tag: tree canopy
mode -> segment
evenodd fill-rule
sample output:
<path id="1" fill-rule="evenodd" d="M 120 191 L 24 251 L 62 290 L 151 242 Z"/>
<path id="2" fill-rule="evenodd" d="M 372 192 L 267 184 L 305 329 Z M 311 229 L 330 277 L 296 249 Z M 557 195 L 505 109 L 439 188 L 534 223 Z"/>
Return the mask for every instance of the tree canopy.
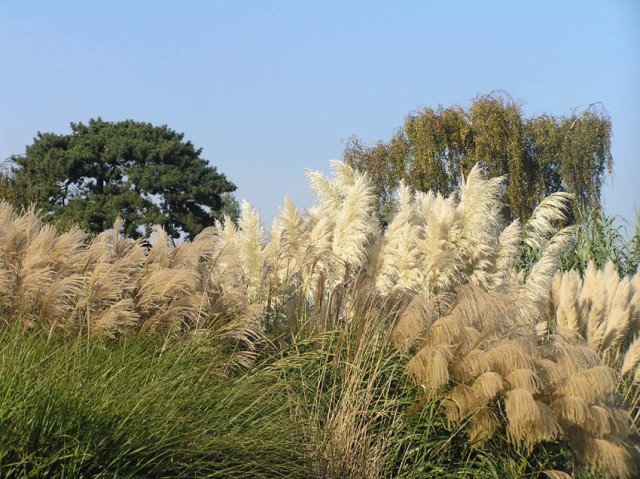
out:
<path id="1" fill-rule="evenodd" d="M 132 121 L 108 122 L 99 118 L 85 123 L 71 123 L 72 134 L 38 133 L 32 144 L 26 148 L 26 155 L 14 157 L 13 183 L 25 203 L 33 203 L 50 217 L 63 222 L 74 222 L 93 232 L 99 232 L 109 228 L 118 215 L 125 219 L 126 234 L 136 237 L 149 234 L 153 224 L 161 225 L 174 239 L 182 234 L 192 237 L 221 217 L 223 212 L 233 210 L 235 201 L 230 195 L 237 187 L 200 156 L 203 151 L 184 139 L 184 134 L 176 132 L 167 127 Z"/>
<path id="2" fill-rule="evenodd" d="M 568 191 L 576 195 L 575 212 L 587 209 L 600 209 L 600 191 L 607 174 L 612 172 L 611 137 L 611 123 L 605 111 L 592 106 L 583 112 L 560 117 L 541 115 L 530 118 L 525 117 L 520 106 L 504 93 L 494 93 L 487 96 L 476 98 L 467 110 L 460 106 L 427 108 L 407 116 L 403 125 L 388 142 L 380 141 L 372 146 L 366 145 L 356 137 L 349 139 L 344 150 L 344 160 L 361 171 L 365 171 L 371 176 L 379 196 L 379 209 L 382 216 L 386 214 L 395 190 L 401 181 L 417 190 L 423 191 L 432 190 L 446 195 L 457 187 L 475 164 L 480 162 L 490 176 L 507 175 L 506 198 L 506 217 L 527 219 L 535 207 L 543 198 L 556 191 Z"/>

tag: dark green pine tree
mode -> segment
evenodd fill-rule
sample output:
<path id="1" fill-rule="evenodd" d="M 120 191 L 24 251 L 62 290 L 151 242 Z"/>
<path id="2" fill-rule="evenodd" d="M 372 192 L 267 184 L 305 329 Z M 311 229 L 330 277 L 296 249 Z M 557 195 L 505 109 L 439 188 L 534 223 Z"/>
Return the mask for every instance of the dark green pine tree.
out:
<path id="1" fill-rule="evenodd" d="M 221 217 L 224 211 L 235 211 L 235 199 L 230 195 L 237 187 L 201 157 L 202 150 L 196 148 L 180 134 L 167 127 L 132 121 L 106 122 L 99 118 L 85 123 L 71 124 L 72 134 L 66 135 L 39 132 L 24 156 L 13 158 L 17 167 L 13 172 L 13 183 L 25 203 L 34 203 L 51 220 L 65 224 L 76 223 L 89 231 L 97 233 L 110 228 L 118 214 L 125 220 L 125 233 L 133 237 L 148 236 L 154 224 L 162 225 L 172 237 L 176 238 L 183 234 L 191 238 Z"/>

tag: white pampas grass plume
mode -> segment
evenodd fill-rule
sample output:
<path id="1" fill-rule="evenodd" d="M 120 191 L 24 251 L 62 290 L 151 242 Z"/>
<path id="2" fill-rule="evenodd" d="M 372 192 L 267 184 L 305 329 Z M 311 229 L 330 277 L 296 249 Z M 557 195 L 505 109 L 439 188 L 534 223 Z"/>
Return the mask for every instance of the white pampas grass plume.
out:
<path id="1" fill-rule="evenodd" d="M 460 239 L 457 246 L 457 261 L 461 261 L 465 264 L 466 274 L 470 282 L 486 287 L 492 286 L 493 275 L 491 275 L 495 259 L 495 252 L 498 244 L 499 232 L 503 226 L 499 198 L 504 182 L 504 176 L 485 180 L 478 163 L 472 169 L 460 190 L 460 201 L 458 205 L 458 209 L 461 219 Z"/>
<path id="2" fill-rule="evenodd" d="M 558 267 L 560 255 L 568 248 L 573 240 L 575 228 L 574 226 L 564 228 L 554 235 L 546 244 L 539 260 L 534 264 L 523 288 L 524 294 L 532 301 L 539 304 L 543 304 L 547 296 L 554 275 Z"/>
<path id="3" fill-rule="evenodd" d="M 542 249 L 548 240 L 555 232 L 557 227 L 557 223 L 565 221 L 570 210 L 570 206 L 574 197 L 572 194 L 564 192 L 557 192 L 548 196 L 540 202 L 525 225 L 524 230 L 524 240 L 527 245 L 537 249 Z"/>
<path id="4" fill-rule="evenodd" d="M 522 240 L 522 227 L 519 219 L 518 218 L 502 230 L 499 237 L 495 262 L 495 270 L 493 283 L 492 287 L 498 287 L 505 286 L 509 283 L 515 267 L 520 249 Z"/>
<path id="5" fill-rule="evenodd" d="M 426 280 L 425 289 L 432 292 L 447 291 L 457 285 L 456 278 L 455 249 L 461 230 L 459 214 L 455 207 L 453 197 L 444 199 L 441 195 L 436 195 L 431 207 L 425 218 L 422 235 L 424 239 L 421 244 L 422 266 L 426 273 Z"/>
<path id="6" fill-rule="evenodd" d="M 399 187 L 395 204 L 395 213 L 384 234 L 375 273 L 376 286 L 383 294 L 387 294 L 394 288 L 413 290 L 420 289 L 422 281 L 422 272 L 420 266 L 420 255 L 418 247 L 421 236 L 421 231 L 417 224 L 417 217 L 411 189 L 402 182 Z"/>
<path id="7" fill-rule="evenodd" d="M 261 222 L 259 213 L 246 201 L 243 201 L 241 208 L 241 216 L 238 223 L 237 247 L 250 297 L 256 297 L 261 287 L 263 270 L 265 232 Z"/>
<path id="8" fill-rule="evenodd" d="M 376 235 L 378 229 L 377 218 L 375 214 L 375 198 L 371 184 L 365 176 L 354 172 L 353 182 L 348 189 L 341 208 L 335 219 L 335 227 L 333 237 L 332 250 L 340 258 L 357 270 L 367 263 L 367 249 L 371 244 Z"/>

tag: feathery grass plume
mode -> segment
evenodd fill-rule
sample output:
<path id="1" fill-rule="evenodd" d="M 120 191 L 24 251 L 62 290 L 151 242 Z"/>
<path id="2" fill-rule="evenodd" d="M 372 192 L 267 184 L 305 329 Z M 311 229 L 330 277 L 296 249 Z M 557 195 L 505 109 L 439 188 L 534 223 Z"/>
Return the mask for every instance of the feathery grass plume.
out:
<path id="1" fill-rule="evenodd" d="M 558 437 L 562 431 L 555 418 L 552 410 L 545 404 L 534 399 L 533 395 L 528 390 L 515 388 L 509 391 L 505 399 L 505 407 L 508 420 L 507 433 L 508 439 L 517 446 L 523 447 L 529 451 L 537 444 L 544 441 L 551 441 Z"/>
<path id="2" fill-rule="evenodd" d="M 624 377 L 635 371 L 640 363 L 640 335 L 633 340 L 633 341 L 625 353 L 624 358 L 620 371 L 621 376 Z"/>
<path id="3" fill-rule="evenodd" d="M 153 228 L 153 244 L 149 251 L 133 298 L 136 312 L 140 315 L 143 330 L 155 329 L 161 327 L 173 332 L 183 329 L 189 329 L 197 326 L 203 299 L 203 282 L 201 268 L 201 261 L 209 259 L 214 247 L 215 231 L 211 229 L 205 229 L 192 241 L 175 245 L 162 228 Z"/>
<path id="4" fill-rule="evenodd" d="M 263 274 L 264 260 L 264 249 L 265 235 L 259 214 L 255 209 L 250 206 L 248 202 L 243 201 L 241 208 L 241 216 L 238 223 L 238 250 L 245 275 L 245 282 L 247 286 L 250 297 L 257 298 L 261 288 Z"/>
<path id="5" fill-rule="evenodd" d="M 403 353 L 406 353 L 416 340 L 420 332 L 433 321 L 436 314 L 436 306 L 431 297 L 425 294 L 417 294 L 399 316 L 391 332 L 391 338 L 397 349 Z"/>
<path id="6" fill-rule="evenodd" d="M 0 263 L 0 311 L 8 311 L 11 307 L 11 303 L 13 295 L 14 279 L 14 275 L 11 271 L 6 270 L 4 265 Z M 7 318 L 3 318 L 3 321 L 7 322 Z"/>
<path id="7" fill-rule="evenodd" d="M 122 221 L 116 220 L 113 229 L 100 233 L 78 257 L 78 273 L 84 276 L 83 288 L 77 298 L 76 309 L 78 313 L 77 328 L 87 327 L 87 336 L 99 332 L 108 336 L 113 336 L 138 319 L 137 313 L 123 307 L 127 302 L 116 304 L 127 299 L 131 299 L 142 278 L 143 265 L 145 260 L 145 251 L 140 242 L 120 235 Z M 99 317 L 101 321 L 99 328 L 95 330 L 95 321 Z M 116 306 L 111 314 L 107 313 L 110 308 Z M 107 323 L 107 319 L 111 319 L 112 323 Z"/>
<path id="8" fill-rule="evenodd" d="M 576 425 L 580 427 L 584 426 L 591 417 L 590 407 L 587 401 L 586 401 L 580 397 L 569 395 L 565 395 L 559 397 L 552 402 L 551 406 L 554 412 L 555 416 L 564 427 Z M 605 434 L 610 433 L 610 430 L 601 430 Z"/>
<path id="9" fill-rule="evenodd" d="M 309 226 L 310 230 L 309 237 L 311 252 L 308 269 L 305 273 L 305 292 L 309 301 L 313 302 L 320 290 L 324 292 L 333 290 L 344 279 L 345 265 L 343 261 L 332 252 L 333 234 L 335 223 L 335 215 L 327 217 L 327 213 L 323 212 L 323 208 L 316 206 L 309 209 Z"/>
<path id="10" fill-rule="evenodd" d="M 152 266 L 168 267 L 169 265 L 171 249 L 175 246 L 173 240 L 169 237 L 164 229 L 160 225 L 155 225 L 152 229 L 151 242 L 152 247 L 148 250 L 144 267 L 146 271 Z"/>
<path id="11" fill-rule="evenodd" d="M 63 321 L 67 322 L 74 312 L 74 299 L 80 288 L 80 278 L 73 274 L 75 259 L 82 245 L 83 236 L 77 228 L 72 228 L 67 234 L 59 235 L 53 227 L 42 223 L 37 212 L 32 207 L 22 215 L 17 215 L 6 205 L 1 205 L 0 235 L 4 241 L 0 250 L 0 274 L 2 286 L 3 308 L 8 316 L 19 315 L 27 328 L 36 321 L 49 323 L 53 327 Z"/>
<path id="12" fill-rule="evenodd" d="M 415 379 L 418 384 L 424 389 L 426 397 L 434 397 L 449 381 L 449 363 L 453 356 L 452 351 L 453 347 L 440 346 L 435 348 L 427 347 L 423 348 L 415 355 L 411 359 L 407 365 L 407 370 Z"/>
<path id="13" fill-rule="evenodd" d="M 553 291 L 557 292 L 556 305 L 556 319 L 558 328 L 563 329 L 580 334 L 584 334 L 587 322 L 583 320 L 584 316 L 581 313 L 579 301 L 580 297 L 579 292 L 581 285 L 580 277 L 576 271 L 570 271 L 565 274 L 560 275 L 556 274 L 554 281 L 554 286 Z M 559 279 L 560 284 L 555 286 L 555 278 Z"/>
<path id="14" fill-rule="evenodd" d="M 550 237 L 556 233 L 558 224 L 566 221 L 571 210 L 571 203 L 574 197 L 572 194 L 564 192 L 556 192 L 543 199 L 535 209 L 524 227 L 524 240 L 527 245 L 533 248 L 540 250 L 544 247 Z"/>
<path id="15" fill-rule="evenodd" d="M 341 190 L 336 180 L 331 180 L 321 173 L 316 171 L 307 170 L 307 176 L 310 185 L 316 197 L 316 203 L 309 209 L 308 223 L 310 248 L 312 249 L 304 277 L 305 293 L 308 300 L 316 305 L 319 292 L 331 291 L 344 280 L 345 266 L 343 259 L 336 255 L 333 250 L 336 219 L 341 211 L 346 191 Z M 336 176 L 339 162 L 330 162 L 331 168 Z"/>
<path id="16" fill-rule="evenodd" d="M 434 321 L 421 335 L 421 344 L 425 347 L 439 346 L 445 344 L 450 344 L 452 341 L 456 343 L 463 342 L 467 342 L 463 336 L 466 332 L 464 323 L 457 317 L 450 315 L 446 315 Z"/>
<path id="17" fill-rule="evenodd" d="M 425 284 L 422 289 L 434 293 L 448 291 L 458 284 L 456 280 L 460 265 L 455 264 L 456 246 L 461 230 L 459 211 L 455 207 L 455 197 L 444 198 L 437 194 L 434 200 L 422 226 L 423 232 L 420 247 L 422 258 L 422 267 L 425 271 Z"/>
<path id="18" fill-rule="evenodd" d="M 463 274 L 470 282 L 487 288 L 493 286 L 493 269 L 495 265 L 495 255 L 499 243 L 500 233 L 504 228 L 503 219 L 500 213 L 501 204 L 499 200 L 505 177 L 496 177 L 486 181 L 478 163 L 471 170 L 466 180 L 460 189 L 460 199 L 458 207 L 461 218 L 461 230 L 457 250 L 457 262 L 462 262 L 465 266 Z"/>
<path id="19" fill-rule="evenodd" d="M 308 170 L 306 174 L 311 188 L 315 193 L 319 210 L 327 216 L 334 217 L 341 207 L 343 199 L 342 193 L 335 181 L 329 180 L 325 175 L 320 172 Z M 333 161 L 329 163 L 331 168 L 335 174 L 335 169 L 339 167 L 339 161 Z"/>
<path id="20" fill-rule="evenodd" d="M 421 233 L 418 223 L 417 213 L 411 189 L 402 182 L 398 189 L 397 197 L 394 202 L 394 214 L 386 230 L 380 245 L 380 250 L 377 263 L 374 268 L 374 274 L 376 285 L 382 294 L 389 294 L 393 288 L 412 290 L 418 290 L 423 280 L 420 265 L 420 257 L 418 245 Z"/>
<path id="21" fill-rule="evenodd" d="M 573 273 L 555 278 L 550 308 L 559 319 L 538 336 L 536 326 L 551 323 L 544 306 L 558 261 L 557 256 L 570 239 L 571 229 L 555 232 L 569 198 L 560 194 L 543 204 L 524 230 L 529 245 L 541 249 L 542 255 L 525 280 L 510 281 L 524 229 L 516 221 L 505 228 L 498 199 L 503 179 L 485 180 L 478 168 L 473 169 L 457 193 L 447 198 L 431 193 L 414 193 L 403 185 L 398 192 L 395 215 L 382 233 L 373 212 L 375 203 L 367 177 L 340 163 L 332 163 L 333 179 L 309 172 L 318 199 L 308 215 L 301 215 L 288 199 L 267 240 L 257 212 L 244 203 L 239 229 L 230 219 L 200 233 L 192 242 L 174 244 L 160 228 L 154 231 L 155 238 L 148 252 L 137 242 L 120 235 L 121 221 L 83 247 L 79 229 L 65 236 L 43 226 L 34 211 L 19 215 L 0 204 L 0 255 L 0 307 L 9 319 L 24 314 L 32 323 L 43 317 L 66 330 L 111 337 L 136 324 L 141 330 L 164 329 L 217 356 L 225 354 L 221 373 L 252 365 L 268 331 L 274 343 L 301 364 L 300 354 L 308 354 L 318 361 L 297 371 L 305 380 L 303 393 L 314 398 L 312 407 L 299 406 L 313 421 L 319 476 L 389 477 L 398 465 L 385 463 L 395 450 L 390 438 L 406 424 L 400 413 L 418 389 L 424 392 L 411 411 L 429 410 L 441 429 L 451 428 L 451 438 L 465 431 L 478 447 L 505 430 L 510 444 L 527 449 L 562 436 L 573 446 L 584 438 L 623 447 L 628 436 L 629 418 L 615 407 L 616 368 L 623 364 L 627 378 L 639 377 L 637 357 L 626 350 L 638 336 L 638 280 L 620 280 L 615 271 L 588 269 L 582 281 Z M 598 356 L 579 336 L 587 334 L 589 344 L 595 344 L 611 367 L 603 366 Z M 593 299 L 585 290 L 607 283 Z M 297 326 L 308 319 L 312 326 L 300 331 Z"/>
<path id="22" fill-rule="evenodd" d="M 614 370 L 606 366 L 596 366 L 589 368 L 583 369 L 579 372 L 566 379 L 564 383 L 557 388 L 556 392 L 564 395 L 578 397 L 592 404 L 600 398 L 607 397 L 615 392 L 617 381 L 617 374 Z"/>
<path id="23" fill-rule="evenodd" d="M 623 447 L 604 439 L 585 437 L 578 442 L 578 449 L 580 456 L 584 458 L 588 466 L 596 473 L 604 473 L 605 477 L 612 477 L 625 479 L 633 477 L 636 470 L 631 461 L 630 453 Z"/>
<path id="24" fill-rule="evenodd" d="M 67 231 L 58 235 L 49 253 L 49 262 L 56 273 L 60 275 L 72 274 L 76 272 L 77 264 L 76 258 L 81 254 L 85 247 L 86 235 L 80 228 L 74 225 Z"/>
<path id="25" fill-rule="evenodd" d="M 133 302 L 131 298 L 125 298 L 113 304 L 107 308 L 95 314 L 91 321 L 92 326 L 92 334 L 100 336 L 105 336 L 113 339 L 120 333 L 139 324 L 140 318 L 134 307 Z"/>
<path id="26" fill-rule="evenodd" d="M 302 272 L 309 247 L 309 224 L 296 208 L 290 198 L 286 195 L 284 205 L 280 210 L 280 215 L 275 218 L 271 231 L 271 239 L 266 248 L 265 255 L 269 263 L 276 265 L 276 277 L 279 282 L 285 282 Z"/>
<path id="27" fill-rule="evenodd" d="M 491 365 L 491 369 L 501 374 L 506 379 L 509 374 L 516 370 L 528 369 L 530 370 L 533 366 L 535 355 L 532 346 L 530 337 L 525 339 L 520 339 L 503 341 L 492 347 L 487 352 L 487 359 Z"/>
<path id="28" fill-rule="evenodd" d="M 498 240 L 497 250 L 495 256 L 495 270 L 489 283 L 489 287 L 493 289 L 508 285 L 510 282 L 518 257 L 522 241 L 522 227 L 519 219 L 516 219 L 501 231 Z"/>
<path id="29" fill-rule="evenodd" d="M 13 270 L 18 270 L 24 257 L 24 252 L 31 238 L 36 235 L 41 222 L 33 206 L 28 209 L 21 215 L 17 215 L 8 203 L 2 201 L 0 208 L 1 228 L 0 254 L 8 269 Z"/>
<path id="30" fill-rule="evenodd" d="M 622 377 L 634 375 L 640 361 L 640 348 L 637 344 L 637 338 L 640 333 L 636 310 L 638 294 L 633 278 L 620 278 L 614 264 L 609 261 L 602 270 L 598 270 L 591 261 L 586 267 L 582 282 L 575 271 L 570 271 L 557 276 L 552 287 L 550 309 L 559 328 L 578 332 L 607 365 L 621 372 Z M 570 320 L 574 326 L 567 325 Z"/>
<path id="31" fill-rule="evenodd" d="M 631 302 L 633 295 L 628 278 L 624 278 L 618 282 L 614 295 L 609 297 L 609 312 L 605 329 L 601 344 L 599 349 L 605 357 L 611 357 L 610 361 L 613 363 L 617 362 L 622 352 L 620 349 L 628 346 L 629 340 L 628 336 L 630 332 L 632 337 L 636 332 L 630 330 L 632 321 L 633 307 Z"/>
<path id="32" fill-rule="evenodd" d="M 470 441 L 473 446 L 481 446 L 492 437 L 500 426 L 499 420 L 495 413 L 489 407 L 483 407 L 474 412 L 470 419 L 467 431 Z"/>
<path id="33" fill-rule="evenodd" d="M 541 380 L 544 389 L 552 389 L 556 387 L 564 380 L 567 375 L 564 367 L 552 360 L 544 357 L 540 357 L 535 359 L 535 369 Z"/>
<path id="34" fill-rule="evenodd" d="M 544 359 L 552 360 L 559 368 L 557 372 L 565 377 L 569 377 L 580 372 L 585 368 L 595 367 L 601 365 L 601 361 L 597 354 L 576 335 L 564 335 L 559 333 L 555 333 L 548 336 L 546 341 L 541 344 Z M 538 361 L 541 366 L 545 369 L 551 371 L 545 361 Z"/>
<path id="35" fill-rule="evenodd" d="M 504 378 L 496 372 L 488 371 L 480 375 L 473 381 L 472 388 L 474 393 L 474 397 L 477 398 L 478 402 L 486 404 L 494 400 L 505 388 Z"/>
<path id="36" fill-rule="evenodd" d="M 221 225 L 216 227 L 216 236 L 214 250 L 212 257 L 207 266 L 208 278 L 208 282 L 216 291 L 220 292 L 228 288 L 233 288 L 244 285 L 244 270 L 238 246 L 239 242 L 239 233 L 237 228 L 229 216 L 225 216 L 224 220 Z"/>
<path id="37" fill-rule="evenodd" d="M 445 395 L 440 404 L 440 410 L 443 411 L 448 423 L 449 428 L 452 429 L 456 423 L 460 421 L 477 407 L 483 407 L 482 401 L 479 401 L 471 387 L 465 384 L 459 384 L 454 387 Z"/>
<path id="38" fill-rule="evenodd" d="M 284 320 L 285 315 L 293 336 L 299 325 L 299 318 L 308 314 L 301 315 L 295 312 L 298 303 L 313 304 L 317 292 L 316 288 L 320 277 L 323 273 L 323 268 L 317 268 L 318 263 L 330 262 L 328 250 L 317 250 L 310 240 L 310 220 L 300 213 L 289 198 L 285 196 L 285 204 L 280 211 L 280 215 L 275 218 L 271 229 L 270 240 L 266 245 L 264 250 L 265 266 L 263 281 L 264 297 L 270 309 L 270 313 L 274 321 Z"/>
<path id="39" fill-rule="evenodd" d="M 608 299 L 607 292 L 607 284 L 603 282 L 602 274 L 596 267 L 594 263 L 589 262 L 584 274 L 582 289 L 580 293 L 580 299 L 583 305 L 583 312 L 587 317 L 587 326 L 586 337 L 588 344 L 596 350 L 601 341 L 606 326 L 605 321 L 605 317 Z"/>
<path id="40" fill-rule="evenodd" d="M 263 333 L 264 304 L 260 301 L 252 303 L 247 286 L 245 271 L 239 247 L 241 234 L 228 216 L 223 223 L 215 226 L 203 239 L 206 246 L 204 250 L 199 250 L 201 254 L 206 253 L 193 271 L 197 273 L 200 278 L 196 285 L 196 290 L 183 301 L 192 304 L 185 311 L 189 324 L 205 348 L 217 353 L 222 352 L 226 358 L 223 364 L 223 370 L 229 370 L 248 366 L 255 360 L 258 345 L 262 343 Z"/>
<path id="41" fill-rule="evenodd" d="M 336 212 L 328 209 L 325 205 L 320 204 L 311 207 L 308 211 L 309 216 L 310 238 L 310 242 L 313 247 L 319 251 L 331 251 L 331 247 L 333 240 L 333 232 L 335 224 L 335 216 Z"/>
<path id="42" fill-rule="evenodd" d="M 197 272 L 191 269 L 184 268 L 178 269 L 160 268 L 150 272 L 141 278 L 138 290 L 135 297 L 136 307 L 143 319 L 145 328 L 157 326 L 168 319 L 170 328 L 181 324 L 181 313 L 187 312 L 186 308 L 192 307 L 191 312 L 196 312 L 200 302 L 194 298 L 190 300 L 184 300 L 190 297 L 198 290 L 200 278 Z"/>
<path id="43" fill-rule="evenodd" d="M 73 331 L 75 327 L 77 303 L 77 298 L 83 295 L 84 281 L 84 277 L 79 274 L 71 274 L 67 276 L 58 275 L 48 287 L 46 291 L 39 301 L 39 309 L 40 319 L 44 322 L 50 323 L 50 335 L 55 329 L 60 328 Z"/>
<path id="44" fill-rule="evenodd" d="M 316 205 L 309 210 L 310 240 L 313 252 L 309 264 L 313 265 L 306 274 L 307 298 L 311 301 L 316 295 L 316 286 L 321 274 L 323 278 L 324 289 L 331 292 L 339 285 L 350 278 L 355 278 L 369 262 L 371 251 L 375 246 L 375 242 L 380 236 L 379 226 L 375 210 L 375 198 L 371 184 L 367 176 L 338 161 L 331 161 L 331 168 L 335 176 L 331 180 L 318 172 L 306 172 L 317 198 Z"/>
<path id="45" fill-rule="evenodd" d="M 329 255 L 325 252 L 332 252 L 333 238 L 335 227 L 335 220 L 341 209 L 343 196 L 335 182 L 330 180 L 322 173 L 308 170 L 306 174 L 311 188 L 315 193 L 316 201 L 313 207 L 309 209 L 309 225 L 310 231 L 309 236 L 311 245 L 318 254 L 313 270 L 314 276 L 322 275 L 326 284 L 327 289 L 332 290 L 342 279 L 344 265 L 340 264 L 337 256 Z M 308 280 L 309 288 L 306 295 L 311 300 L 315 295 L 315 286 L 317 282 L 317 277 Z M 336 166 L 336 162 L 331 164 L 332 169 Z"/>
<path id="46" fill-rule="evenodd" d="M 48 308 L 40 303 L 46 292 L 51 286 L 55 279 L 55 273 L 48 263 L 47 252 L 48 246 L 52 244 L 54 240 L 55 231 L 51 226 L 39 225 L 36 230 L 32 231 L 30 236 L 25 242 L 15 284 L 18 288 L 15 292 L 16 304 L 21 304 L 21 312 L 24 316 L 27 324 L 36 319 L 39 310 Z"/>
<path id="47" fill-rule="evenodd" d="M 167 257 L 164 266 L 177 269 L 184 268 L 198 270 L 202 264 L 208 261 L 213 253 L 218 232 L 215 227 L 209 227 L 204 229 L 194 237 L 192 241 L 185 241 L 175 244 L 172 240 L 161 249 Z"/>
<path id="48" fill-rule="evenodd" d="M 473 349 L 468 352 L 458 357 L 456 361 L 452 365 L 452 374 L 455 380 L 459 382 L 469 383 L 479 376 L 491 371 L 491 365 L 487 356 L 487 352 L 481 349 Z"/>
<path id="49" fill-rule="evenodd" d="M 544 244 L 544 248 L 539 259 L 533 266 L 522 289 L 523 293 L 534 303 L 543 304 L 547 297 L 550 286 L 554 275 L 558 268 L 560 255 L 571 245 L 573 238 L 575 227 L 566 227 L 559 231 L 550 239 Z"/>
<path id="50" fill-rule="evenodd" d="M 589 408 L 588 414 L 584 423 L 586 429 L 595 437 L 605 437 L 616 433 L 621 427 L 628 428 L 628 418 L 621 424 L 618 420 L 617 416 L 611 413 L 608 408 L 597 405 L 591 405 Z"/>
<path id="51" fill-rule="evenodd" d="M 333 166 L 335 171 L 335 182 L 343 194 L 343 201 L 340 209 L 335 219 L 335 225 L 333 236 L 332 250 L 335 254 L 356 271 L 366 264 L 368 256 L 368 249 L 372 244 L 374 239 L 378 236 L 379 228 L 375 207 L 376 201 L 372 186 L 365 174 L 357 172 L 341 162 L 334 162 Z"/>
<path id="52" fill-rule="evenodd" d="M 233 295 L 227 294 L 213 306 L 205 324 L 197 331 L 204 331 L 209 336 L 212 350 L 224 353 L 223 371 L 228 371 L 246 368 L 250 367 L 256 360 L 258 353 L 258 348 L 264 341 L 263 319 L 265 314 L 263 305 L 258 303 L 248 303 L 242 304 L 240 300 Z"/>
<path id="53" fill-rule="evenodd" d="M 522 336 L 530 331 L 532 320 L 537 319 L 541 313 L 526 297 L 517 296 L 518 290 L 486 291 L 479 287 L 467 284 L 455 288 L 456 300 L 446 313 L 458 318 L 467 326 L 472 327 L 479 331 L 483 339 L 514 337 Z"/>
<path id="54" fill-rule="evenodd" d="M 511 370 L 504 378 L 512 389 L 524 389 L 535 395 L 535 394 L 539 393 L 543 386 L 541 381 L 534 369 L 522 368 Z"/>

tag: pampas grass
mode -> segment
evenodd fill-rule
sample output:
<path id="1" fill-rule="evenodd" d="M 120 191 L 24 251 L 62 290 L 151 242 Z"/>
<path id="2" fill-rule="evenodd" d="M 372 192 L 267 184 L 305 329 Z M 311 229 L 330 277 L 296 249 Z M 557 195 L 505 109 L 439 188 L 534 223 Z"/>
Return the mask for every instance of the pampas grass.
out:
<path id="1" fill-rule="evenodd" d="M 557 328 L 561 331 L 566 331 L 580 335 L 608 365 L 618 370 L 625 376 L 634 375 L 638 363 L 639 347 L 637 341 L 640 331 L 640 289 L 638 289 L 640 272 L 631 277 L 620 278 L 613 264 L 608 262 L 603 270 L 598 270 L 592 262 L 587 266 L 583 279 L 574 270 L 555 275 L 549 298 L 549 307 L 554 314 Z"/>
<path id="2" fill-rule="evenodd" d="M 5 332 L 14 327 L 24 332 L 42 327 L 49 341 L 86 337 L 92 343 L 164 336 L 163 349 L 187 345 L 215 360 L 208 371 L 221 377 L 247 374 L 257 364 L 287 392 L 286 413 L 307 425 L 305 462 L 318 477 L 414 477 L 465 470 L 484 475 L 557 474 L 569 463 L 541 459 L 558 456 L 567 443 L 582 466 L 623 478 L 633 475 L 633 452 L 628 446 L 630 423 L 615 394 L 619 369 L 628 380 L 638 375 L 638 279 L 620 279 L 609 269 L 602 273 L 588 267 L 584 280 L 572 273 L 554 279 L 562 253 L 571 245 L 575 229 L 563 227 L 571 196 L 557 193 L 541 203 L 527 223 L 506 223 L 500 213 L 504 178 L 485 179 L 480 167 L 473 167 L 456 192 L 447 197 L 399 187 L 387 228 L 377 222 L 375 197 L 368 177 L 339 162 L 332 162 L 332 178 L 312 171 L 307 174 L 318 201 L 307 212 L 298 210 L 288 198 L 267 234 L 257 211 L 245 202 L 237 225 L 227 218 L 188 241 L 176 244 L 156 227 L 150 248 L 121 235 L 122 223 L 88 241 L 77 228 L 62 234 L 43 224 L 33 209 L 18 215 L 5 204 L 0 204 L 0 298 Z M 515 270 L 524 248 L 534 248 L 540 256 L 525 272 Z"/>

